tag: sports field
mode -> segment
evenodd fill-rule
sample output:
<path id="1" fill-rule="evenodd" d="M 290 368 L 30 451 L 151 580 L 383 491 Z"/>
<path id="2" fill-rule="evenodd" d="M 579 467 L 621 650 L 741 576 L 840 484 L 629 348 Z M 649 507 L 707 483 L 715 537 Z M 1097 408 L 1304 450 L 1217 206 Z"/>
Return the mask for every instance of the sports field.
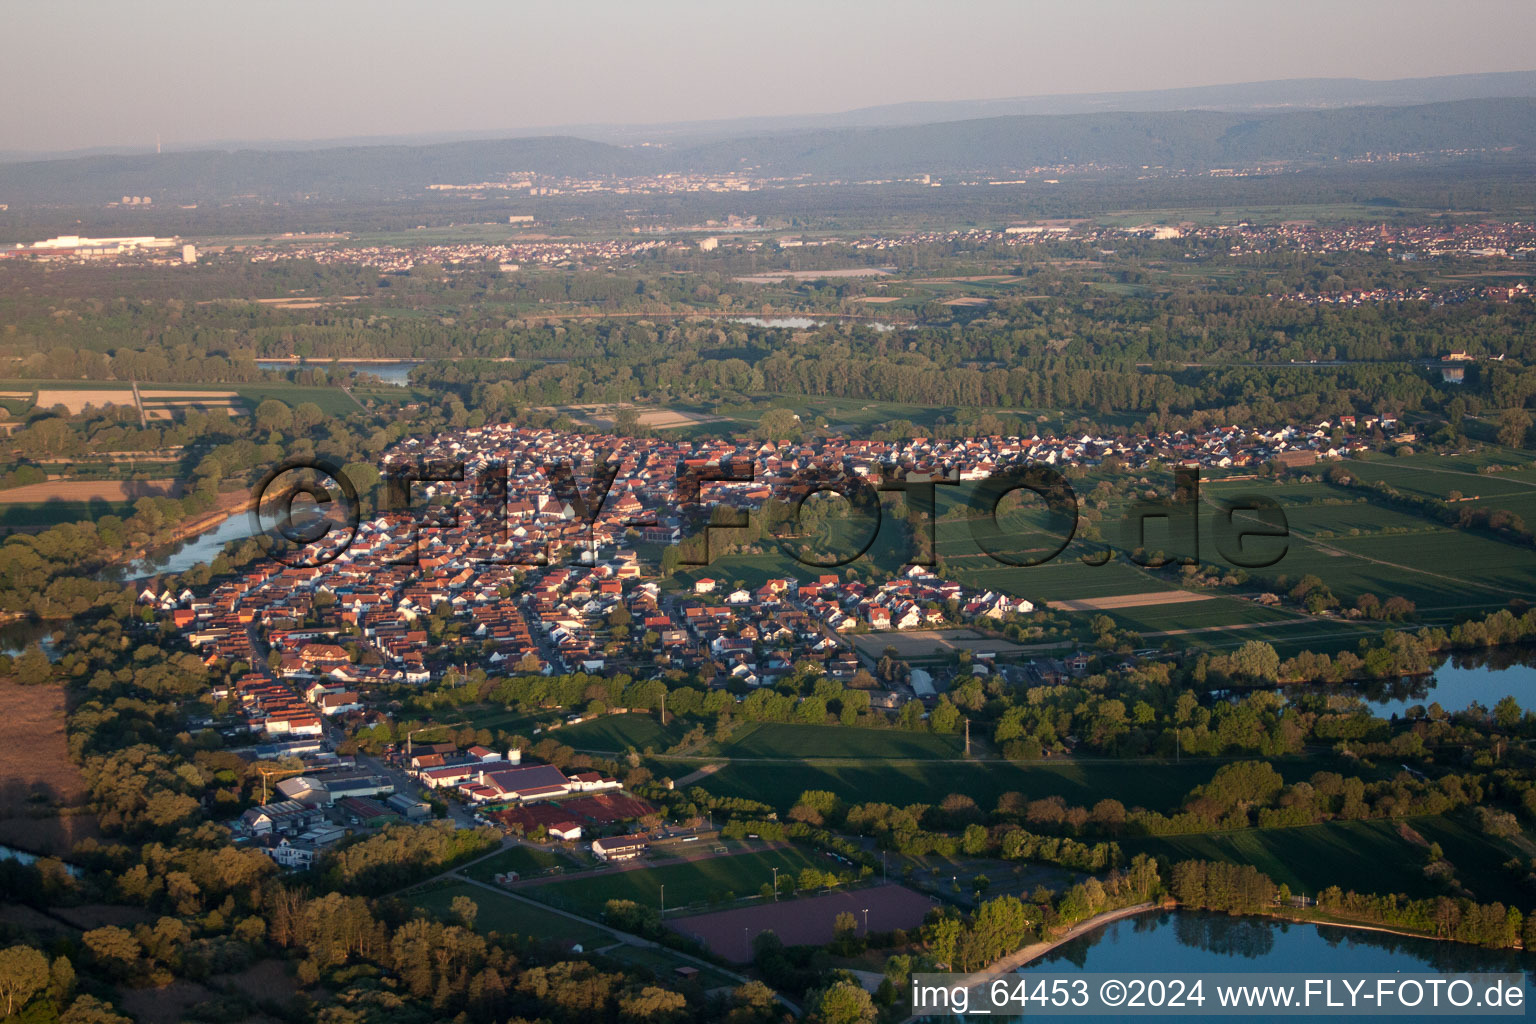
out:
<path id="1" fill-rule="evenodd" d="M 666 726 L 662 726 L 656 715 L 647 713 L 607 714 L 575 725 L 567 725 L 548 733 L 561 743 L 579 750 L 614 753 L 651 748 L 661 750 L 676 744 L 686 735 L 693 722 L 671 715 Z"/>
<path id="2" fill-rule="evenodd" d="M 736 962 L 751 960 L 751 940 L 764 931 L 771 931 L 786 945 L 822 945 L 834 939 L 837 915 L 850 912 L 854 917 L 858 931 L 886 932 L 898 929 L 915 929 L 938 904 L 931 898 L 898 885 L 881 886 L 761 904 L 671 920 L 667 926 L 678 932 L 698 939 L 713 952 Z"/>
<path id="3" fill-rule="evenodd" d="M 533 940 L 553 941 L 567 947 L 573 944 L 582 944 L 588 949 L 614 942 L 614 936 L 604 930 L 467 882 L 456 882 L 415 895 L 411 900 L 414 905 L 440 915 L 451 917 L 451 903 L 456 896 L 467 896 L 477 904 L 476 930 L 483 932 L 496 931 L 505 934 L 517 934 Z"/>
<path id="4" fill-rule="evenodd" d="M 524 877 L 542 874 L 555 868 L 569 870 L 582 867 L 577 861 L 564 853 L 515 844 L 488 858 L 476 862 L 462 870 L 465 875 L 484 882 L 492 883 L 497 874 L 515 872 Z"/>
<path id="5" fill-rule="evenodd" d="M 646 906 L 660 907 L 664 885 L 667 908 L 704 907 L 743 897 L 756 896 L 764 884 L 772 884 L 776 866 L 780 877 L 795 876 L 806 866 L 825 872 L 839 866 L 836 862 L 793 846 L 686 861 L 642 862 L 636 867 L 521 888 L 522 894 L 560 908 L 596 918 L 610 899 L 629 899 Z"/>

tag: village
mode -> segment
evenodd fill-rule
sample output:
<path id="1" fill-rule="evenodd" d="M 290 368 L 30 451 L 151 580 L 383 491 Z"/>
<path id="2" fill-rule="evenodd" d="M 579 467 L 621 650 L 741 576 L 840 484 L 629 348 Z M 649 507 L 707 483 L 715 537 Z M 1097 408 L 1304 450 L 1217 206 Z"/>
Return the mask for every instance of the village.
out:
<path id="1" fill-rule="evenodd" d="M 1004 621 L 1036 610 L 1029 598 L 964 586 L 919 563 L 862 578 L 815 570 L 747 586 L 710 574 L 708 565 L 670 584 L 639 551 L 655 552 L 682 541 L 692 506 L 711 502 L 753 511 L 829 466 L 868 484 L 886 479 L 980 481 L 1018 461 L 1057 467 L 1089 467 L 1114 457 L 1131 470 L 1166 464 L 1238 470 L 1268 463 L 1304 467 L 1372 446 L 1372 435 L 1404 437 L 1395 418 L 1384 414 L 1272 431 L 1219 430 L 1140 437 L 988 437 L 957 440 L 661 441 L 495 425 L 408 441 L 386 455 L 386 468 L 417 471 L 407 490 L 417 514 L 385 513 L 318 543 L 326 555 L 310 565 L 261 560 L 202 594 L 145 587 L 138 600 L 163 612 L 204 660 L 237 667 L 213 695 L 255 739 L 258 758 L 302 758 L 306 775 L 277 782 L 271 801 L 246 812 L 235 828 L 287 867 L 302 868 L 352 826 L 427 815 L 425 799 L 450 797 L 462 825 L 495 823 L 506 830 L 573 842 L 595 826 L 635 821 L 653 811 L 606 776 L 521 761 L 522 751 L 429 745 L 371 765 L 335 753 L 344 720 L 354 727 L 386 716 L 375 696 L 392 687 L 422 685 L 474 667 L 492 675 L 625 674 L 641 680 L 671 669 L 691 673 L 730 701 L 809 669 L 843 686 L 869 688 L 869 707 L 894 713 L 910 701 L 933 707 L 934 675 L 916 665 L 878 689 L 871 674 L 883 634 L 970 626 L 983 630 L 970 655 L 976 672 L 1000 671 L 1019 683 L 1063 682 L 1088 668 L 1085 653 L 1000 660 L 985 640 Z M 614 470 L 606 495 L 555 467 L 600 464 Z M 487 502 L 479 484 L 504 472 L 506 487 Z"/>

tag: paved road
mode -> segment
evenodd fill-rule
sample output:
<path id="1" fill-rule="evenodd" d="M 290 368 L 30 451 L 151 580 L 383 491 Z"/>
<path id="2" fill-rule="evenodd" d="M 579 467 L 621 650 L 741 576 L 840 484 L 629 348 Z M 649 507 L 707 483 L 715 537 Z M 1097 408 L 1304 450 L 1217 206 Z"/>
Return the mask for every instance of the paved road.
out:
<path id="1" fill-rule="evenodd" d="M 430 800 L 429 791 L 403 771 L 374 756 L 359 750 L 354 757 L 358 765 L 391 781 L 395 791 L 426 803 Z M 292 686 L 292 681 L 279 679 L 266 663 L 267 647 L 261 641 L 254 624 L 247 626 L 247 633 L 253 654 L 253 669 L 269 679 Z M 447 800 L 448 815 L 457 828 L 476 828 L 472 811 L 455 801 Z M 334 749 L 346 739 L 345 733 L 325 716 L 321 716 L 323 735 Z"/>

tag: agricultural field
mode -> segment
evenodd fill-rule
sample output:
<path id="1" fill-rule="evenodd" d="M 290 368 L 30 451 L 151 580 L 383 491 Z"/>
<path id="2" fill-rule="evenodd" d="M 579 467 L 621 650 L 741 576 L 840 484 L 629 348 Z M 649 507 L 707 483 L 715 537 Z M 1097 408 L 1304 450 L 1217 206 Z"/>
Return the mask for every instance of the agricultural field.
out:
<path id="1" fill-rule="evenodd" d="M 280 400 L 292 408 L 305 402 L 313 402 L 329 415 L 343 415 L 357 410 L 358 402 L 338 387 L 321 387 L 283 383 L 265 384 L 235 384 L 213 389 L 194 384 L 139 381 L 139 386 L 146 413 L 152 420 L 168 418 L 172 412 L 189 408 L 211 409 L 224 408 L 234 413 L 247 413 L 268 398 Z M 122 381 L 60 381 L 12 379 L 0 381 L 0 399 L 44 410 L 60 404 L 74 414 L 89 407 L 99 409 L 109 405 L 135 406 L 131 383 Z M 395 400 L 410 400 L 411 388 L 388 388 L 389 392 L 404 392 Z M 373 396 L 386 389 L 372 389 L 367 394 Z M 36 396 L 31 402 L 22 395 Z"/>
<path id="2" fill-rule="evenodd" d="M 614 941 L 611 933 L 591 925 L 568 918 L 522 901 L 467 882 L 455 882 L 415 894 L 410 900 L 414 904 L 433 913 L 450 916 L 453 898 L 466 895 L 478 905 L 475 929 L 482 932 L 496 931 L 505 934 L 517 934 L 531 939 L 554 941 L 566 946 L 580 944 L 587 948 L 595 948 Z"/>
<path id="3" fill-rule="evenodd" d="M 711 745 L 710 753 L 733 758 L 850 759 L 940 759 L 961 757 L 964 750 L 961 736 L 908 732 L 891 729 L 871 729 L 837 726 L 778 723 L 749 723 L 738 727 L 725 742 Z"/>
<path id="4" fill-rule="evenodd" d="M 93 815 L 72 813 L 80 809 L 87 791 L 78 767 L 70 758 L 66 742 L 64 689 L 57 684 L 22 686 L 8 679 L 0 679 L 0 843 L 39 853 L 66 853 L 76 841 L 96 835 L 96 821 Z"/>
<path id="5" fill-rule="evenodd" d="M 721 404 L 716 410 L 717 414 L 735 419 L 746 425 L 755 424 L 765 410 L 772 408 L 786 408 L 800 415 L 804 423 L 811 424 L 823 418 L 833 428 L 855 433 L 868 430 L 893 420 L 907 420 L 920 427 L 932 427 L 940 417 L 951 417 L 956 411 L 950 407 L 785 394 L 754 394 L 750 403 Z"/>
<path id="6" fill-rule="evenodd" d="M 553 906 L 592 917 L 600 916 L 608 900 L 629 899 L 646 906 L 659 907 L 662 898 L 661 887 L 665 885 L 667 908 L 704 907 L 728 900 L 757 895 L 762 885 L 773 883 L 773 868 L 778 868 L 780 876 L 792 876 L 809 866 L 825 872 L 837 864 L 795 846 L 769 849 L 642 866 L 521 888 L 520 893 Z"/>
<path id="7" fill-rule="evenodd" d="M 178 497 L 183 486 L 180 481 L 167 478 L 150 480 L 53 480 L 0 490 L 0 505 L 23 504 L 39 504 L 53 502 L 84 504 L 107 503 L 129 504 L 142 497 Z"/>
<path id="8" fill-rule="evenodd" d="M 888 648 L 895 650 L 898 658 L 917 658 L 951 655 L 961 650 L 994 652 L 1000 654 L 1018 653 L 1024 650 L 1023 646 L 1008 640 L 991 637 L 974 629 L 952 629 L 948 630 L 924 630 L 890 631 L 850 635 L 849 639 L 857 651 L 867 657 L 879 659 Z"/>
<path id="9" fill-rule="evenodd" d="M 72 523 L 84 520 L 97 520 L 110 514 L 126 519 L 135 512 L 132 503 L 57 501 L 0 504 L 0 527 L 21 531 L 40 530 L 63 523 Z"/>

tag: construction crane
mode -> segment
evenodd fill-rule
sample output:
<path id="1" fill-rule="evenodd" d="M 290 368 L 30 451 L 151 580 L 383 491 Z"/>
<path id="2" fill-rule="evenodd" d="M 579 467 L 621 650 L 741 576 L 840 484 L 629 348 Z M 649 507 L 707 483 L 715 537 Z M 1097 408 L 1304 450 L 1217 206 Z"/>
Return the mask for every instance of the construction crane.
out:
<path id="1" fill-rule="evenodd" d="M 269 777 L 278 777 L 290 775 L 303 775 L 308 768 L 286 769 L 281 768 L 269 769 L 263 766 L 265 762 L 256 762 L 256 768 L 262 779 L 262 804 L 267 804 L 267 781 Z"/>
<path id="2" fill-rule="evenodd" d="M 409 762 L 412 756 L 412 737 L 417 733 L 439 729 L 453 728 L 468 725 L 468 721 L 461 721 L 447 724 L 437 723 L 422 726 L 407 732 L 407 740 L 406 761 Z"/>

